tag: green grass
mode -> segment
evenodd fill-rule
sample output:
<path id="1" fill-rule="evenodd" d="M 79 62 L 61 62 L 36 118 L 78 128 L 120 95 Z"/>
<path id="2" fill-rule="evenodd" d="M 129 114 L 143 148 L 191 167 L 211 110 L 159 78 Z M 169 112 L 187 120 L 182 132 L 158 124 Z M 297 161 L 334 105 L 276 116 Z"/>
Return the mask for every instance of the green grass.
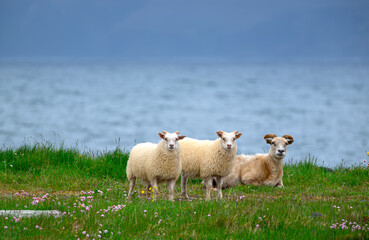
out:
<path id="1" fill-rule="evenodd" d="M 178 180 L 176 187 L 176 202 L 166 201 L 167 193 L 166 185 L 158 185 L 162 197 L 156 202 L 144 199 L 142 192 L 147 188 L 140 184 L 136 185 L 132 203 L 125 200 L 129 185 L 125 172 L 128 153 L 119 149 L 102 153 L 80 153 L 77 149 L 58 147 L 48 144 L 36 144 L 32 146 L 23 146 L 14 150 L 10 149 L 0 149 L 0 209 L 28 209 L 43 210 L 56 209 L 66 213 L 60 218 L 49 217 L 23 218 L 17 221 L 11 217 L 0 217 L 1 239 L 86 239 L 88 234 L 90 239 L 101 237 L 107 239 L 240 239 L 369 239 L 369 168 L 356 166 L 348 168 L 338 167 L 333 171 L 316 165 L 315 160 L 308 157 L 303 162 L 286 164 L 284 168 L 284 188 L 241 186 L 224 190 L 225 199 L 221 201 L 213 200 L 205 203 L 203 187 L 199 180 L 189 181 L 189 195 L 194 198 L 190 201 L 180 200 L 180 185 Z M 43 202 L 33 205 L 33 197 L 41 197 L 49 193 Z M 352 231 L 352 222 L 366 229 Z M 345 221 L 349 229 L 341 229 L 338 225 Z M 337 228 L 330 227 L 337 223 Z"/>

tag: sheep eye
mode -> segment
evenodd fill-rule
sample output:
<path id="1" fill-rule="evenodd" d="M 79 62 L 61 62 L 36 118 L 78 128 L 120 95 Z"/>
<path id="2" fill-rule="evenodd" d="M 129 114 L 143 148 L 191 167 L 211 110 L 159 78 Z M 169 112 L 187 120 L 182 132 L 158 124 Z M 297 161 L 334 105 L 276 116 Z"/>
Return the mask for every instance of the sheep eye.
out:
<path id="1" fill-rule="evenodd" d="M 223 141 L 227 141 L 225 140 L 227 139 L 223 138 L 222 137 Z"/>
<path id="2" fill-rule="evenodd" d="M 234 141 L 237 139 L 233 138 L 233 142 Z"/>
<path id="3" fill-rule="evenodd" d="M 178 138 L 176 138 L 175 141 L 178 141 Z"/>
<path id="4" fill-rule="evenodd" d="M 163 140 L 167 141 L 169 139 L 166 138 Z"/>

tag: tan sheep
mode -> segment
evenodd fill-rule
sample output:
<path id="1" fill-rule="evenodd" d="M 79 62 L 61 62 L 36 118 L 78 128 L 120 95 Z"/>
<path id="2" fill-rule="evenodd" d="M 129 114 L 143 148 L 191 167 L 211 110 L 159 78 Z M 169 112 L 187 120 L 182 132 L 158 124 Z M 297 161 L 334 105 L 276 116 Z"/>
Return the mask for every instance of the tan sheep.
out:
<path id="1" fill-rule="evenodd" d="M 218 131 L 217 134 L 220 138 L 214 141 L 206 140 L 199 140 L 188 138 L 180 141 L 182 166 L 181 184 L 182 192 L 182 197 L 188 198 L 186 184 L 188 178 L 200 178 L 204 180 L 206 187 L 206 193 L 205 200 L 210 200 L 210 191 L 213 177 L 217 178 L 220 183 L 218 187 L 218 198 L 222 199 L 221 184 L 221 178 L 229 174 L 237 152 L 237 145 L 235 141 L 243 134 L 236 131 L 229 133 L 222 131 Z"/>
<path id="2" fill-rule="evenodd" d="M 285 135 L 282 137 L 278 137 L 274 134 L 268 134 L 263 137 L 271 146 L 268 154 L 244 155 L 238 155 L 233 166 L 230 174 L 223 179 L 222 187 L 233 187 L 239 183 L 249 185 L 265 185 L 283 187 L 283 183 L 282 179 L 283 175 L 283 160 L 286 155 L 287 145 L 294 143 L 293 137 L 289 135 Z"/>
<path id="3" fill-rule="evenodd" d="M 158 134 L 162 140 L 158 144 L 146 143 L 139 144 L 133 147 L 130 153 L 129 159 L 128 159 L 126 172 L 130 183 L 130 187 L 128 195 L 128 199 L 130 199 L 137 178 L 147 185 L 147 196 L 149 199 L 150 193 L 150 189 L 152 188 L 154 195 L 154 200 L 158 194 L 158 184 L 165 182 L 168 182 L 169 200 L 174 200 L 174 186 L 181 172 L 180 146 L 177 141 L 186 137 L 184 136 L 178 136 L 179 132 L 171 133 L 164 131 L 162 132 L 165 134 L 159 133 Z"/>

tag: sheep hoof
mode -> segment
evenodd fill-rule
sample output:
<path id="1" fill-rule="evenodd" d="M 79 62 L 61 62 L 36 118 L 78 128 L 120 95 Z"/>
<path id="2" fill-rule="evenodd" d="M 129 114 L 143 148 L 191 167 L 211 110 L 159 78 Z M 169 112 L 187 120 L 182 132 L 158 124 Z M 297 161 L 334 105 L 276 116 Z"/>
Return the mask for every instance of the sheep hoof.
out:
<path id="1" fill-rule="evenodd" d="M 185 199 L 189 199 L 189 196 L 186 194 L 182 194 L 182 198 Z"/>

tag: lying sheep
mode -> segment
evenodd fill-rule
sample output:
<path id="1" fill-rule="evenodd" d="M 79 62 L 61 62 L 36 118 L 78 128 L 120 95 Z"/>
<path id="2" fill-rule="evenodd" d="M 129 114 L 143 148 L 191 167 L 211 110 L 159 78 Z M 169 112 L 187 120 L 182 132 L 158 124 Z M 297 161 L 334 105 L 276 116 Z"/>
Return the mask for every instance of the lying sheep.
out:
<path id="1" fill-rule="evenodd" d="M 294 142 L 293 137 L 289 135 L 285 135 L 282 137 L 278 137 L 273 134 L 268 134 L 263 137 L 271 146 L 268 154 L 244 155 L 238 155 L 233 166 L 230 174 L 223 179 L 222 187 L 232 187 L 241 182 L 241 184 L 254 185 L 265 185 L 283 187 L 283 183 L 282 179 L 283 173 L 283 160 L 286 155 L 286 147 Z"/>
<path id="2" fill-rule="evenodd" d="M 221 178 L 229 174 L 237 152 L 237 145 L 235 141 L 243 134 L 236 131 L 229 133 L 222 131 L 218 131 L 217 134 L 220 138 L 214 141 L 206 140 L 199 140 L 188 138 L 180 141 L 181 151 L 182 169 L 181 182 L 182 196 L 188 199 L 186 184 L 188 178 L 203 178 L 206 186 L 206 193 L 205 200 L 210 200 L 210 191 L 213 177 L 217 178 L 220 185 L 218 188 L 218 197 L 222 199 L 221 184 Z"/>
<path id="3" fill-rule="evenodd" d="M 158 144 L 148 143 L 144 143 L 134 146 L 130 153 L 129 160 L 128 158 L 126 173 L 127 171 L 127 176 L 130 182 L 130 187 L 128 195 L 128 199 L 130 199 L 137 178 L 147 185 L 147 197 L 150 197 L 150 190 L 152 187 L 154 194 L 154 199 L 157 197 L 158 193 L 157 185 L 164 182 L 168 182 L 169 200 L 174 200 L 174 186 L 181 172 L 180 146 L 177 141 L 186 137 L 184 136 L 178 136 L 179 132 L 170 133 L 163 131 L 164 134 L 160 133 L 157 134 L 163 139 Z"/>

